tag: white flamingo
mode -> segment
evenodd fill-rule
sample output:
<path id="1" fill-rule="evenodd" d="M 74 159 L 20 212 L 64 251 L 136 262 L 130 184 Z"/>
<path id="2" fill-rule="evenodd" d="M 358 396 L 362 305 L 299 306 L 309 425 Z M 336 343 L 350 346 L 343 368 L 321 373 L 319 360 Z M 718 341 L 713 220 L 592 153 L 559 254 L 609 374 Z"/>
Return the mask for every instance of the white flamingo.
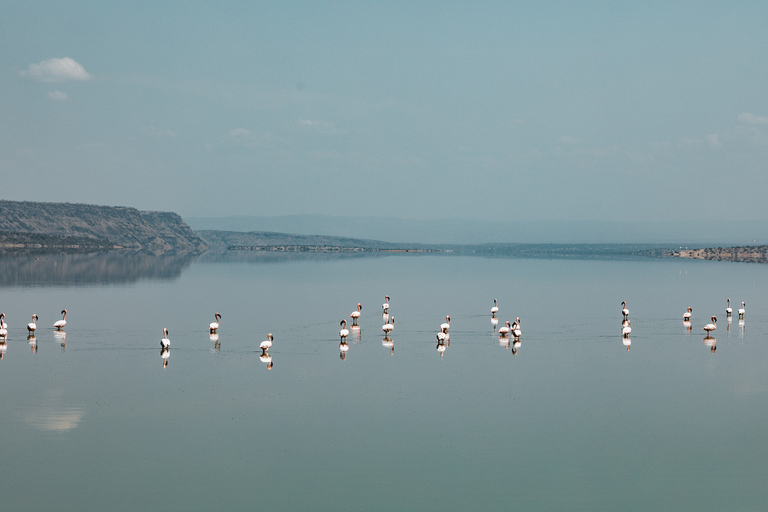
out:
<path id="1" fill-rule="evenodd" d="M 161 350 L 162 349 L 169 349 L 170 347 L 170 341 L 168 338 L 168 334 L 169 332 L 167 328 L 163 328 L 163 336 L 164 336 L 160 341 Z"/>
<path id="2" fill-rule="evenodd" d="M 54 329 L 60 330 L 66 326 L 66 317 L 67 311 L 68 310 L 64 309 L 60 312 L 63 316 L 61 320 L 56 321 L 53 325 Z"/>
<path id="3" fill-rule="evenodd" d="M 217 312 L 214 314 L 215 322 L 210 323 L 209 328 L 209 332 L 210 334 L 217 333 L 220 324 L 221 314 Z"/>
<path id="4" fill-rule="evenodd" d="M 6 330 L 8 329 L 8 325 L 5 323 L 4 318 L 5 320 L 5 315 L 4 313 L 0 313 L 0 328 L 6 329 Z"/>
<path id="5" fill-rule="evenodd" d="M 510 332 L 511 330 L 511 326 L 509 321 L 506 321 L 504 326 L 499 329 L 498 332 L 502 337 L 506 337 Z"/>
<path id="6" fill-rule="evenodd" d="M 273 337 L 272 333 L 269 333 L 267 339 L 267 340 L 262 341 L 260 344 L 260 348 L 261 348 L 263 352 L 265 352 L 272 346 L 273 342 Z"/>
<path id="7" fill-rule="evenodd" d="M 362 307 L 361 303 L 358 303 L 357 308 L 357 310 L 351 313 L 350 316 L 352 319 L 352 325 L 357 325 L 357 322 L 361 314 Z"/>
<path id="8" fill-rule="evenodd" d="M 39 319 L 37 314 L 33 314 L 32 318 L 32 322 L 28 323 L 27 328 L 29 333 L 31 333 L 35 332 L 36 328 L 36 320 L 40 320 Z"/>
<path id="9" fill-rule="evenodd" d="M 384 304 L 382 304 L 382 308 L 384 311 L 388 311 L 390 298 L 388 295 L 386 295 Z"/>
<path id="10" fill-rule="evenodd" d="M 621 304 L 622 306 L 622 312 L 623 316 L 625 319 L 628 318 L 629 314 L 629 310 L 626 307 L 626 302 L 624 301 L 623 300 Z"/>
<path id="11" fill-rule="evenodd" d="M 715 316 L 711 316 L 712 323 L 706 324 L 703 328 L 706 332 L 708 337 L 710 335 L 711 331 L 713 331 L 717 329 L 716 322 L 717 320 Z"/>
<path id="12" fill-rule="evenodd" d="M 520 323 L 520 319 L 521 318 L 517 317 L 516 321 L 512 324 L 510 333 L 511 332 L 518 339 L 521 335 Z"/>
<path id="13" fill-rule="evenodd" d="M 732 314 L 732 309 L 730 306 L 730 298 L 727 299 L 727 304 L 726 313 L 727 317 L 730 317 Z"/>
<path id="14" fill-rule="evenodd" d="M 499 310 L 497 306 L 497 300 L 498 299 L 494 298 L 494 305 L 491 309 L 492 317 L 495 317 Z"/>
<path id="15" fill-rule="evenodd" d="M 394 316 L 392 316 L 389 320 L 389 322 L 384 324 L 382 327 L 383 332 L 384 332 L 386 337 L 388 337 L 391 332 L 393 331 L 394 327 Z"/>
<path id="16" fill-rule="evenodd" d="M 683 315 L 683 320 L 686 321 L 690 321 L 692 316 L 692 308 L 690 307 L 688 307 L 686 312 Z"/>
<path id="17" fill-rule="evenodd" d="M 446 318 L 446 322 L 441 324 L 440 327 L 440 329 L 446 332 L 450 329 L 450 315 L 447 315 Z"/>
<path id="18" fill-rule="evenodd" d="M 745 302 L 743 302 L 741 303 L 742 307 L 738 310 L 739 319 L 744 319 L 745 309 Z"/>
<path id="19" fill-rule="evenodd" d="M 346 320 L 342 319 L 339 325 L 343 327 L 342 328 L 339 332 L 340 337 L 342 342 L 346 342 L 345 341 L 349 334 L 349 330 L 346 327 Z"/>

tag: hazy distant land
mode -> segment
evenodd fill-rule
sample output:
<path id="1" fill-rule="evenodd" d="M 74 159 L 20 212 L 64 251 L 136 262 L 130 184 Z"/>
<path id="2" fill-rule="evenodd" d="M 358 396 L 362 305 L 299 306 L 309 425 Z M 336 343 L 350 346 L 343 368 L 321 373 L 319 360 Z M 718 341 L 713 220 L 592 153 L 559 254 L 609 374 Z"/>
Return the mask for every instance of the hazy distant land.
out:
<path id="1" fill-rule="evenodd" d="M 194 231 L 174 212 L 143 212 L 133 208 L 100 206 L 82 204 L 0 201 L 0 252 L 36 252 L 61 253 L 127 250 L 153 254 L 207 254 L 215 258 L 228 255 L 244 259 L 294 255 L 331 254 L 362 255 L 366 254 L 417 253 L 461 254 L 489 257 L 548 258 L 608 258 L 665 257 L 768 263 L 768 246 L 762 245 L 712 248 L 696 247 L 683 249 L 670 243 L 506 243 L 504 235 L 497 235 L 494 243 L 457 243 L 455 238 L 442 243 L 384 241 L 376 239 L 266 231 L 232 231 L 212 229 Z M 372 226 L 386 225 L 387 221 L 374 222 L 369 219 L 365 224 Z M 462 228 L 469 230 L 473 222 L 467 221 Z M 405 236 L 413 236 L 420 228 L 416 227 Z M 439 221 L 425 223 L 438 229 Z M 245 227 L 252 218 L 244 218 L 241 222 Z M 231 218 L 222 223 L 232 224 Z M 515 240 L 511 233 L 507 240 Z"/>

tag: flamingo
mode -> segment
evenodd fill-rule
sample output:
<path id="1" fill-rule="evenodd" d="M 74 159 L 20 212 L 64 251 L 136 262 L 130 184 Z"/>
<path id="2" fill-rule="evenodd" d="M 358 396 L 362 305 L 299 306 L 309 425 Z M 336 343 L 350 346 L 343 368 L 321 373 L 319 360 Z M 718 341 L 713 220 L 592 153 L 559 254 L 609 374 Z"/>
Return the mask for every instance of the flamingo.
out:
<path id="1" fill-rule="evenodd" d="M 730 298 L 727 299 L 727 304 L 726 313 L 727 317 L 730 317 L 732 314 L 732 309 L 730 306 Z"/>
<path id="2" fill-rule="evenodd" d="M 498 299 L 494 298 L 494 305 L 491 309 L 492 317 L 495 317 L 497 312 L 499 311 L 499 310 L 497 306 L 497 300 Z"/>
<path id="3" fill-rule="evenodd" d="M 683 320 L 685 321 L 689 321 L 691 320 L 692 312 L 692 308 L 690 307 L 688 307 L 686 312 L 683 315 Z"/>
<path id="4" fill-rule="evenodd" d="M 357 311 L 351 312 L 350 316 L 352 319 L 352 325 L 357 325 L 357 322 L 361 314 L 362 307 L 361 303 L 358 303 L 357 307 Z"/>
<path id="5" fill-rule="evenodd" d="M 64 309 L 60 312 L 63 316 L 61 320 L 56 321 L 53 325 L 53 327 L 57 329 L 55 330 L 60 330 L 64 327 L 66 326 L 66 317 L 67 311 L 68 310 Z"/>
<path id="6" fill-rule="evenodd" d="M 349 334 L 349 330 L 346 327 L 346 320 L 342 319 L 339 325 L 343 327 L 342 328 L 339 332 L 342 344 L 346 339 Z"/>
<path id="7" fill-rule="evenodd" d="M 39 319 L 37 314 L 33 314 L 32 318 L 32 322 L 30 322 L 27 326 L 28 331 L 29 333 L 33 333 L 36 329 L 36 325 L 35 321 Z"/>
<path id="8" fill-rule="evenodd" d="M 450 315 L 447 315 L 446 318 L 446 322 L 441 324 L 440 327 L 440 329 L 446 332 L 450 329 Z"/>
<path id="9" fill-rule="evenodd" d="M 511 330 L 511 326 L 509 321 L 506 321 L 504 326 L 500 328 L 498 332 L 502 337 L 506 337 L 510 332 Z"/>
<path id="10" fill-rule="evenodd" d="M 167 328 L 163 328 L 163 333 L 164 337 L 160 340 L 160 343 L 161 349 L 169 349 L 170 347 L 170 341 L 168 338 L 168 334 L 169 332 Z"/>
<path id="11" fill-rule="evenodd" d="M 624 301 L 623 300 L 621 304 L 622 306 L 622 312 L 623 316 L 625 319 L 628 318 L 629 314 L 629 310 L 626 307 L 626 302 Z"/>
<path id="12" fill-rule="evenodd" d="M 703 329 L 707 332 L 707 336 L 709 336 L 711 332 L 712 331 L 716 330 L 717 326 L 716 325 L 717 318 L 714 316 L 711 317 L 712 322 L 704 326 Z"/>
<path id="13" fill-rule="evenodd" d="M 6 338 L 7 336 L 7 329 L 0 327 L 0 338 Z"/>
<path id="14" fill-rule="evenodd" d="M 209 328 L 209 333 L 212 334 L 217 333 L 219 326 L 221 315 L 220 313 L 216 312 L 214 316 L 216 322 L 210 323 Z"/>
<path id="15" fill-rule="evenodd" d="M 739 319 L 742 320 L 744 319 L 745 309 L 745 302 L 741 302 L 742 306 L 738 311 Z"/>
<path id="16" fill-rule="evenodd" d="M 385 337 L 388 337 L 391 331 L 393 331 L 394 327 L 394 316 L 392 316 L 387 323 L 382 326 L 382 329 L 385 334 Z"/>
<path id="17" fill-rule="evenodd" d="M 519 338 L 521 335 L 520 323 L 520 319 L 521 318 L 517 317 L 516 321 L 512 324 L 511 331 L 516 338 Z"/>
<path id="18" fill-rule="evenodd" d="M 632 331 L 629 320 L 627 320 L 626 323 L 622 329 L 622 336 L 625 338 L 629 338 L 630 335 Z"/>
<path id="19" fill-rule="evenodd" d="M 385 301 L 383 305 L 382 304 L 382 308 L 385 312 L 388 311 L 389 306 L 389 302 L 390 298 L 388 295 L 385 295 Z"/>
<path id="20" fill-rule="evenodd" d="M 272 346 L 273 338 L 273 337 L 272 333 L 269 333 L 267 339 L 268 340 L 265 340 L 260 343 L 260 347 L 264 353 Z"/>
<path id="21" fill-rule="evenodd" d="M 5 320 L 5 315 L 4 313 L 0 313 L 0 328 L 6 329 L 6 330 L 8 329 L 8 325 L 5 323 L 4 318 Z"/>

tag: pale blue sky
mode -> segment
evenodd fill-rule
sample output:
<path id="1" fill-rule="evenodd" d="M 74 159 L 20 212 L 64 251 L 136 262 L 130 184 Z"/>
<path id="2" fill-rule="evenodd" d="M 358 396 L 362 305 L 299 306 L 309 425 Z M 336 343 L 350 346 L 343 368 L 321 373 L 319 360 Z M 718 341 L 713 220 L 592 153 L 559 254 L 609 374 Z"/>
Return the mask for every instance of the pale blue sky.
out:
<path id="1" fill-rule="evenodd" d="M 768 220 L 768 2 L 287 2 L 10 2 L 0 5 L 0 198 L 94 203 L 173 211 L 190 216 L 315 214 L 515 220 Z"/>

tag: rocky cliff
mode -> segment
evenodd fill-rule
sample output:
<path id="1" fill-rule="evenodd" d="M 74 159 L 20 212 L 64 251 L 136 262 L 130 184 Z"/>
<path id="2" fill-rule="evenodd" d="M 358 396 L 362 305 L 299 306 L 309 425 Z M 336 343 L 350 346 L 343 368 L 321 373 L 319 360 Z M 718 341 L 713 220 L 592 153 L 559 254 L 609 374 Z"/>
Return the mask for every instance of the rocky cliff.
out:
<path id="1" fill-rule="evenodd" d="M 131 249 L 156 254 L 189 253 L 201 253 L 207 249 L 206 243 L 187 226 L 178 214 L 170 212 L 144 212 L 130 207 L 111 207 L 82 204 L 0 201 L 0 231 L 33 235 L 51 235 L 57 237 L 71 237 L 95 239 L 108 242 L 115 248 Z"/>

